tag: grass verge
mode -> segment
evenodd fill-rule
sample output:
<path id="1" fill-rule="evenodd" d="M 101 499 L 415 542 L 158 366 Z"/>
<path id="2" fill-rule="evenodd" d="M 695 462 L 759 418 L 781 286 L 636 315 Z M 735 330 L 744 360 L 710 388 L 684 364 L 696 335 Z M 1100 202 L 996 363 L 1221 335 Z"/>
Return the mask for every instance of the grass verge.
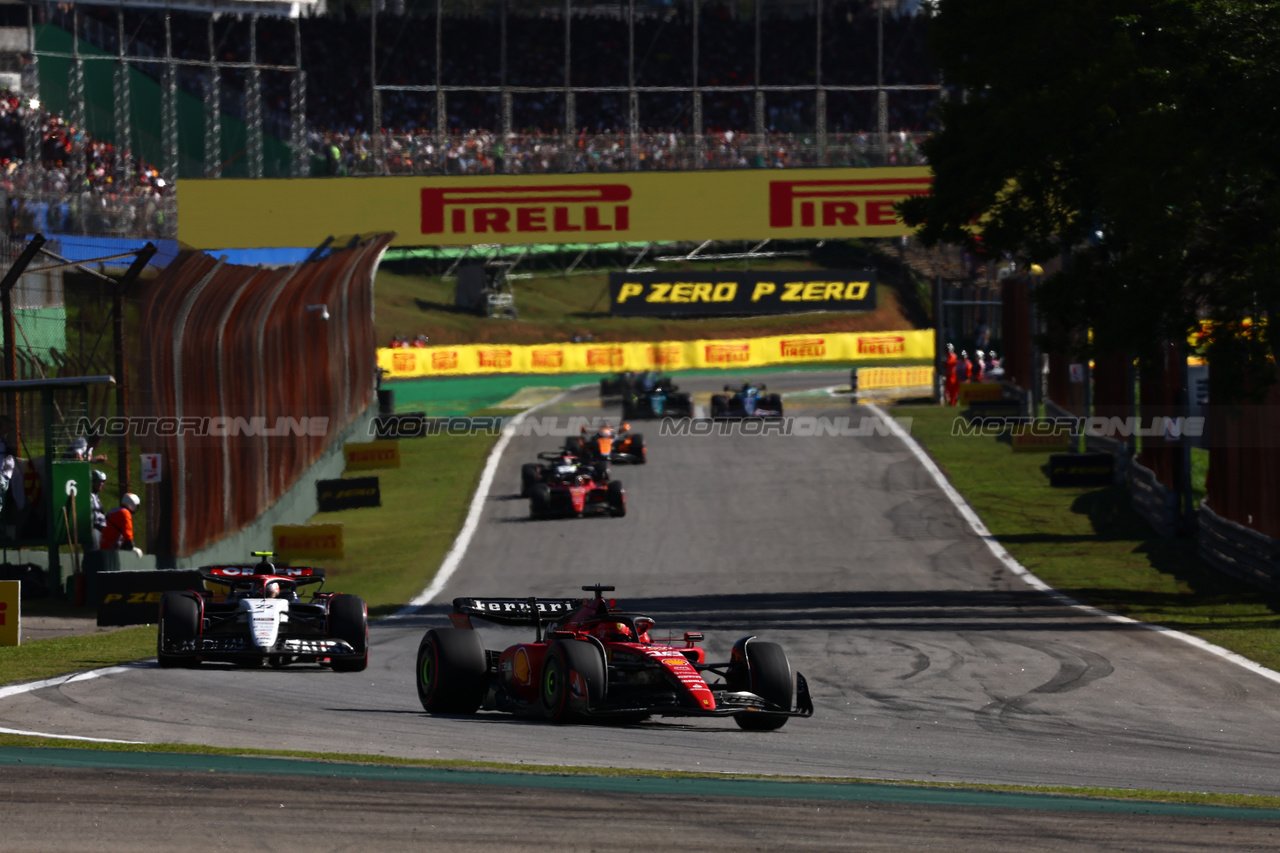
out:
<path id="1" fill-rule="evenodd" d="M 155 656 L 156 628 L 149 626 L 138 626 L 105 633 L 44 639 L 0 650 L 0 685 L 50 678 L 69 673 L 117 665 Z"/>
<path id="2" fill-rule="evenodd" d="M 959 409 L 930 406 L 899 406 L 892 413 L 912 419 L 911 435 L 922 444 L 1011 555 L 1045 582 L 1076 599 L 1131 618 L 1180 630 L 1235 652 L 1272 669 L 1280 669 L 1280 598 L 1216 571 L 1197 557 L 1193 539 L 1160 539 L 1131 507 L 1127 488 L 1051 488 L 1048 483 L 1046 454 L 1013 453 L 1009 444 L 995 438 L 952 436 L 951 428 Z"/>

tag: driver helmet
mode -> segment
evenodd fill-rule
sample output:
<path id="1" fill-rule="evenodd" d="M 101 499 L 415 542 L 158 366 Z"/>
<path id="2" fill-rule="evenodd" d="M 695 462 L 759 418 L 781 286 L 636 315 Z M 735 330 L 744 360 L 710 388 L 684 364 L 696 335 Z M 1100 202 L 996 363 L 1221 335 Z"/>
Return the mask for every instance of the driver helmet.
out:
<path id="1" fill-rule="evenodd" d="M 592 634 L 601 640 L 613 642 L 629 642 L 632 638 L 632 631 L 625 623 L 605 621 L 598 624 L 592 630 Z"/>
<path id="2" fill-rule="evenodd" d="M 275 581 L 271 581 L 265 585 L 265 596 L 268 598 L 276 598 L 280 596 L 280 587 L 279 583 Z"/>

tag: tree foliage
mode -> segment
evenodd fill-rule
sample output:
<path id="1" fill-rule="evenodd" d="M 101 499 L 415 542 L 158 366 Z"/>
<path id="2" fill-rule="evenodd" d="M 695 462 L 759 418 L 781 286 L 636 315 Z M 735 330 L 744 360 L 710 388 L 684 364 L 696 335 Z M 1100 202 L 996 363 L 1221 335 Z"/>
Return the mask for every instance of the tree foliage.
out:
<path id="1" fill-rule="evenodd" d="M 1149 354 L 1161 340 L 1180 340 L 1207 318 L 1237 330 L 1246 316 L 1255 319 L 1246 343 L 1218 335 L 1225 368 L 1239 369 L 1242 386 L 1272 381 L 1279 334 L 1269 334 L 1265 319 L 1280 314 L 1280 5 L 1273 0 L 1037 0 L 940 0 L 931 31 L 931 51 L 955 96 L 941 106 L 942 130 L 923 145 L 936 177 L 932 194 L 903 203 L 903 215 L 927 243 L 959 242 L 1041 263 L 1062 255 L 1064 270 L 1045 281 L 1037 297 L 1045 313 L 1067 329 L 1092 328 L 1098 348 Z"/>

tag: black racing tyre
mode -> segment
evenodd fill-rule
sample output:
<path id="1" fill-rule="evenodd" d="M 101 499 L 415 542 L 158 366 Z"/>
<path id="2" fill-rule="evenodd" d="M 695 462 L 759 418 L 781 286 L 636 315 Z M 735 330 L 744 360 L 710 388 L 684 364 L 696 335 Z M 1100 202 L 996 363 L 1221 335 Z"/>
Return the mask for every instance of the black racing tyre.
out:
<path id="1" fill-rule="evenodd" d="M 165 653 L 165 645 L 195 640 L 201 633 L 201 625 L 200 604 L 192 593 L 171 591 L 164 594 L 161 600 L 157 638 L 157 657 L 161 668 L 189 667 L 198 664 L 198 658 L 191 655 L 179 655 Z"/>
<path id="2" fill-rule="evenodd" d="M 600 397 L 604 398 L 610 396 L 611 389 L 610 385 L 612 380 L 603 377 L 600 381 Z"/>
<path id="3" fill-rule="evenodd" d="M 489 684 L 487 657 L 481 638 L 474 630 L 451 628 L 430 629 L 419 644 L 416 681 L 420 702 L 427 712 L 442 714 L 473 714 L 478 710 L 487 695 Z"/>
<path id="4" fill-rule="evenodd" d="M 606 686 L 606 667 L 601 651 L 594 643 L 581 640 L 560 640 L 552 644 L 544 658 L 540 682 L 540 699 L 544 718 L 557 723 L 571 722 L 580 719 L 604 698 Z M 577 673 L 582 680 L 575 686 L 573 673 Z"/>
<path id="5" fill-rule="evenodd" d="M 622 410 L 621 417 L 623 421 L 634 419 L 636 416 L 636 409 L 630 397 L 624 397 L 622 404 Z"/>
<path id="6" fill-rule="evenodd" d="M 571 436 L 565 439 L 564 450 L 567 452 L 576 456 L 582 457 L 584 450 L 584 444 L 580 438 L 575 436 Z"/>
<path id="7" fill-rule="evenodd" d="M 673 401 L 669 407 L 673 417 L 681 417 L 692 418 L 694 409 L 692 398 L 690 394 L 680 394 L 675 396 Z"/>
<path id="8" fill-rule="evenodd" d="M 634 434 L 631 441 L 630 450 L 631 454 L 635 457 L 636 464 L 647 464 L 647 452 L 642 434 Z"/>
<path id="9" fill-rule="evenodd" d="M 540 483 L 533 486 L 530 495 L 530 514 L 532 518 L 542 518 L 547 517 L 550 513 L 550 486 Z"/>
<path id="10" fill-rule="evenodd" d="M 328 633 L 330 637 L 346 641 L 357 653 L 349 656 L 331 657 L 330 665 L 333 670 L 341 672 L 357 672 L 365 670 L 368 664 L 368 632 L 367 609 L 364 601 L 357 596 L 344 594 L 339 594 L 330 599 L 328 618 Z"/>
<path id="11" fill-rule="evenodd" d="M 723 395 L 712 395 L 710 402 L 710 413 L 712 418 L 719 418 L 725 416 L 727 408 L 727 398 Z"/>
<path id="12" fill-rule="evenodd" d="M 745 654 L 748 671 L 737 668 L 731 670 L 729 680 L 732 689 L 749 691 L 787 710 L 793 708 L 794 688 L 791 667 L 783 649 L 776 643 L 753 640 L 745 644 Z M 734 715 L 735 722 L 746 731 L 764 731 L 775 730 L 783 726 L 789 718 L 785 715 L 754 711 Z"/>
<path id="13" fill-rule="evenodd" d="M 527 463 L 522 465 L 521 472 L 521 497 L 528 497 L 533 486 L 539 482 L 541 478 L 541 469 L 539 465 L 535 463 Z"/>
<path id="14" fill-rule="evenodd" d="M 609 506 L 611 515 L 615 517 L 622 517 L 626 515 L 626 500 L 625 493 L 621 481 L 612 481 L 608 484 L 607 491 L 607 502 Z"/>
<path id="15" fill-rule="evenodd" d="M 766 403 L 765 407 L 770 410 L 776 411 L 778 417 L 783 417 L 783 404 L 780 395 L 776 394 L 771 394 L 767 396 L 765 403 Z"/>

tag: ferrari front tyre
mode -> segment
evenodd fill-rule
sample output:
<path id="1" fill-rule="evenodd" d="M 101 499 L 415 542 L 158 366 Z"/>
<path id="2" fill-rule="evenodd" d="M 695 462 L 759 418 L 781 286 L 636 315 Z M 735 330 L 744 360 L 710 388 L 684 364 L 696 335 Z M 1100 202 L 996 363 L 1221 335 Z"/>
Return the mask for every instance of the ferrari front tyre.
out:
<path id="1" fill-rule="evenodd" d="M 736 667 L 729 673 L 732 689 L 750 691 L 780 708 L 791 710 L 794 696 L 794 687 L 791 667 L 783 649 L 776 643 L 751 640 L 744 645 L 746 668 Z M 767 731 L 781 728 L 789 717 L 784 714 L 773 714 L 763 711 L 748 711 L 734 715 L 735 722 L 746 731 Z"/>
<path id="2" fill-rule="evenodd" d="M 451 628 L 430 629 L 420 643 L 417 658 L 417 689 L 421 704 L 427 712 L 442 714 L 473 714 L 478 710 L 487 695 L 489 684 L 487 656 L 481 638 L 474 630 Z"/>
<path id="3" fill-rule="evenodd" d="M 521 475 L 521 497 L 528 497 L 534 485 L 538 483 L 540 479 L 540 466 L 534 463 L 522 464 Z"/>
<path id="4" fill-rule="evenodd" d="M 157 637 L 157 654 L 159 665 L 163 668 L 194 666 L 199 660 L 192 655 L 177 655 L 166 652 L 166 647 L 172 648 L 176 644 L 194 642 L 201 633 L 200 604 L 192 594 L 184 592 L 166 592 L 161 599 Z"/>
<path id="5" fill-rule="evenodd" d="M 571 722 L 580 719 L 604 699 L 606 672 L 604 659 L 599 647 L 591 642 L 580 640 L 560 640 L 552 644 L 544 659 L 540 683 L 540 699 L 544 718 L 555 723 Z"/>
<path id="6" fill-rule="evenodd" d="M 551 495 L 549 486 L 540 483 L 533 486 L 530 495 L 530 514 L 532 518 L 543 518 L 550 514 Z"/>
<path id="7" fill-rule="evenodd" d="M 362 599 L 354 595 L 338 594 L 330 598 L 328 618 L 328 633 L 331 638 L 343 640 L 353 648 L 355 654 L 331 657 L 330 666 L 336 672 L 357 672 L 365 670 L 368 664 L 368 632 L 367 607 Z"/>
<path id="8" fill-rule="evenodd" d="M 608 484 L 607 491 L 607 502 L 609 506 L 611 514 L 615 517 L 622 517 L 626 515 L 626 497 L 621 481 L 613 481 Z"/>

